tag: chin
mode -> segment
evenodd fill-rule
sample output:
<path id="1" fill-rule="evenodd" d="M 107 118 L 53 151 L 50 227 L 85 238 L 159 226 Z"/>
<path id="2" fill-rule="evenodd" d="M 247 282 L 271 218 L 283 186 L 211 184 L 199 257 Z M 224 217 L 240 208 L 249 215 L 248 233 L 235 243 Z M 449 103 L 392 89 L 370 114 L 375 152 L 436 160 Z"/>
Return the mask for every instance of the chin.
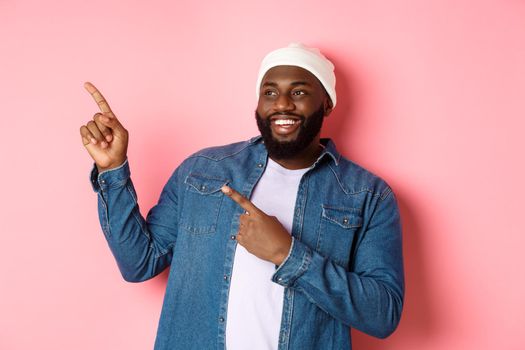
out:
<path id="1" fill-rule="evenodd" d="M 297 140 L 297 135 L 285 135 L 287 136 L 276 135 L 272 133 L 272 137 L 274 141 L 274 142 L 278 142 L 283 143 L 293 142 Z"/>

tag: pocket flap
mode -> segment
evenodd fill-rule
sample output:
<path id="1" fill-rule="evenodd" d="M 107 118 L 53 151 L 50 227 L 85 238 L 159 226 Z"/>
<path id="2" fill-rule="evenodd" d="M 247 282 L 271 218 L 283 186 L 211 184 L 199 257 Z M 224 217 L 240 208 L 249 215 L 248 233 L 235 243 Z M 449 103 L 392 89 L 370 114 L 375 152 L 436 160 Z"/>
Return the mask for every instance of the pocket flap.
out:
<path id="1" fill-rule="evenodd" d="M 204 195 L 212 194 L 220 191 L 221 187 L 231 181 L 225 179 L 208 177 L 201 175 L 193 174 L 189 174 L 186 178 L 184 182 L 189 185 L 197 192 Z"/>
<path id="2" fill-rule="evenodd" d="M 339 208 L 331 207 L 323 205 L 322 217 L 344 228 L 354 228 L 362 226 L 362 218 L 360 215 L 360 210 L 355 208 Z"/>

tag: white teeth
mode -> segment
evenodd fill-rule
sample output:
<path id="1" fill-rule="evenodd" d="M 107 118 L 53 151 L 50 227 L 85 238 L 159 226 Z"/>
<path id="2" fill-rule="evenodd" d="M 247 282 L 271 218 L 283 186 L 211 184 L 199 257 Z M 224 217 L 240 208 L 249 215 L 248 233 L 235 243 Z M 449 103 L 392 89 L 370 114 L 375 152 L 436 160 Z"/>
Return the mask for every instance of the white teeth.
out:
<path id="1" fill-rule="evenodd" d="M 293 125 L 297 122 L 295 120 L 291 119 L 279 119 L 275 121 L 276 126 L 277 125 Z"/>

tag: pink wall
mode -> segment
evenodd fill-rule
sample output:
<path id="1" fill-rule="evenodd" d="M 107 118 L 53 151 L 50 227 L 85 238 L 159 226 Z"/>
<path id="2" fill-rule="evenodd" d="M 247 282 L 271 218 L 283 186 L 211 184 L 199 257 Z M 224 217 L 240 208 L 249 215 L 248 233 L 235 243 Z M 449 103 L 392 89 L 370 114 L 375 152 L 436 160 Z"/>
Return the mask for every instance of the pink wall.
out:
<path id="1" fill-rule="evenodd" d="M 377 340 L 355 331 L 355 349 L 433 350 L 444 349 L 524 349 L 525 301 L 523 211 L 525 168 L 523 160 L 525 115 L 525 2 L 516 0 L 274 1 L 76 1 L 0 1 L 1 198 L 0 205 L 0 349 L 149 349 L 153 345 L 167 274 L 141 284 L 124 283 L 97 223 L 96 198 L 87 179 L 92 162 L 82 146 L 78 130 L 98 110 L 82 85 L 87 79 L 97 84 L 131 134 L 129 156 L 143 214 L 153 205 L 172 170 L 186 155 L 202 147 L 236 141 L 258 134 L 252 114 L 255 107 L 254 85 L 259 61 L 267 51 L 297 40 L 320 47 L 337 65 L 339 103 L 324 132 L 333 136 L 343 153 L 385 178 L 397 192 L 403 215 L 407 289 L 405 311 L 398 331 L 386 340 Z"/>

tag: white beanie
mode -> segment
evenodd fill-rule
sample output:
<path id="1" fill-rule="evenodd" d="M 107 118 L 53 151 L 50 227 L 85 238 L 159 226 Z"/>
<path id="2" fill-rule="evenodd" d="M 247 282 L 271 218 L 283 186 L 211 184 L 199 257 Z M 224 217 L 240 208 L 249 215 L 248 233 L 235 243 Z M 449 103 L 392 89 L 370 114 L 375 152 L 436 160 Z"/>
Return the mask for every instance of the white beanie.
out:
<path id="1" fill-rule="evenodd" d="M 262 61 L 259 71 L 256 88 L 256 95 L 259 99 L 260 87 L 261 83 L 264 76 L 268 70 L 276 66 L 287 65 L 300 67 L 307 70 L 315 76 L 322 84 L 332 101 L 333 107 L 336 105 L 336 95 L 335 86 L 336 80 L 334 72 L 334 65 L 321 53 L 319 49 L 307 47 L 300 43 L 291 43 L 288 47 L 277 49 L 267 54 Z"/>

